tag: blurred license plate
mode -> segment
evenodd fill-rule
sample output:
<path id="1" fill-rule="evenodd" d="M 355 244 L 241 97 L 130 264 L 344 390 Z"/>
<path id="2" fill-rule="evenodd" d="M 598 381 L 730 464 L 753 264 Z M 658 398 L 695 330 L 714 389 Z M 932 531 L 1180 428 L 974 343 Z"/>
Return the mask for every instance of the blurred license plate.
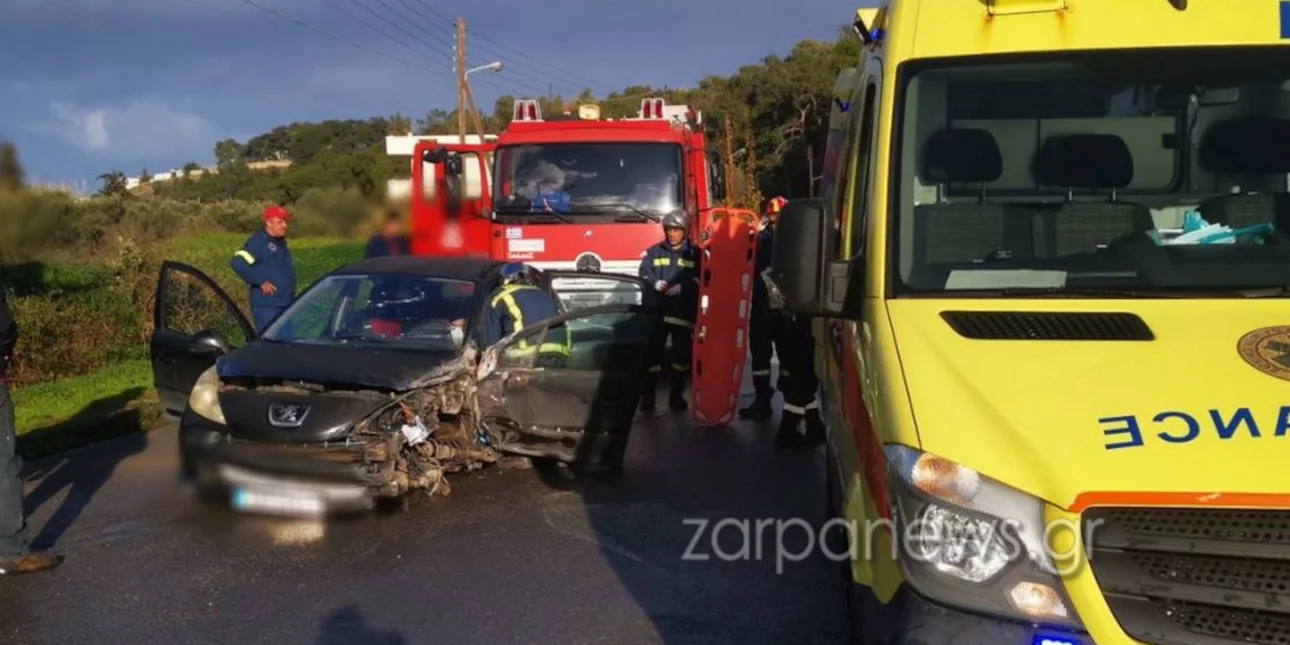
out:
<path id="1" fill-rule="evenodd" d="M 315 515 L 323 513 L 327 508 L 323 496 L 305 491 L 271 492 L 242 487 L 234 489 L 231 499 L 232 508 L 241 511 L 253 511 L 307 515 Z"/>

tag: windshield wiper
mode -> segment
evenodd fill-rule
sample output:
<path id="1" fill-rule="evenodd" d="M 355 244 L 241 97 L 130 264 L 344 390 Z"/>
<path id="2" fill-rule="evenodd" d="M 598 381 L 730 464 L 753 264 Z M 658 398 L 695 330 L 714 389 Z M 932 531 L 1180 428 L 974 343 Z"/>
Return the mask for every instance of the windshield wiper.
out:
<path id="1" fill-rule="evenodd" d="M 576 222 L 566 216 L 554 211 L 533 211 L 526 207 L 503 207 L 494 207 L 494 213 L 501 215 L 513 215 L 527 217 L 529 223 L 549 223 L 562 222 L 571 224 Z"/>
<path id="2" fill-rule="evenodd" d="M 661 218 L 654 214 L 639 208 L 629 203 L 614 203 L 605 205 L 608 207 L 625 209 L 630 210 L 640 216 L 648 219 L 656 223 L 661 223 Z M 615 219 L 617 221 L 624 221 L 624 218 L 621 216 Z"/>

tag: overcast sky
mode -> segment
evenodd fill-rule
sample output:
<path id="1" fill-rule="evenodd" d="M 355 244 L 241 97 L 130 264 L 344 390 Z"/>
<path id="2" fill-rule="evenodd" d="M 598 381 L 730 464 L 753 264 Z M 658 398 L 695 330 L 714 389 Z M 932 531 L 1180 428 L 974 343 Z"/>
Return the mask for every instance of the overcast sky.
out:
<path id="1" fill-rule="evenodd" d="M 726 74 L 769 53 L 785 53 L 802 38 L 832 39 L 857 4 L 831 0 L 443 0 L 0 0 L 0 101 L 0 138 L 15 141 L 31 180 L 46 182 L 87 180 L 114 168 L 133 176 L 144 166 L 154 173 L 190 162 L 212 163 L 214 141 L 230 137 L 243 140 L 281 124 L 330 118 L 363 118 L 400 112 L 417 118 L 434 107 L 454 108 L 450 20 L 464 16 L 471 36 L 467 49 L 471 67 L 499 59 L 508 67 L 501 74 L 472 74 L 480 109 L 488 109 L 500 93 L 538 94 L 553 84 L 556 94 L 572 95 L 586 86 L 600 93 L 632 84 L 688 86 L 707 74 Z M 277 11 L 309 26 L 280 18 L 247 2 Z"/>

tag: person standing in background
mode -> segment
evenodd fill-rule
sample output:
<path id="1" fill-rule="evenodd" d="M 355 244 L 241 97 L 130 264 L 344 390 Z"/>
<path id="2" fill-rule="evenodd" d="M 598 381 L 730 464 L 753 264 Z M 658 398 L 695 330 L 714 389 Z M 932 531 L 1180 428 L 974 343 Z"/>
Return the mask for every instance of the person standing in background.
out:
<path id="1" fill-rule="evenodd" d="M 23 484 L 21 477 L 22 459 L 17 453 L 14 409 L 7 382 L 7 371 L 18 337 L 18 329 L 4 291 L 0 288 L 0 575 L 14 575 L 47 569 L 60 565 L 63 556 L 31 551 L 24 535 L 26 523 L 22 492 Z"/>
<path id="2" fill-rule="evenodd" d="M 410 255 L 410 242 L 403 229 L 402 217 L 396 209 L 390 208 L 384 215 L 380 231 L 369 239 L 366 245 L 364 255 L 364 259 L 400 255 Z"/>
<path id="3" fill-rule="evenodd" d="M 233 256 L 230 261 L 230 266 L 249 287 L 252 318 L 257 332 L 263 332 L 270 322 L 289 306 L 295 298 L 296 276 L 286 238 L 291 214 L 281 206 L 273 205 L 266 208 L 263 215 L 264 227 L 252 235 Z"/>

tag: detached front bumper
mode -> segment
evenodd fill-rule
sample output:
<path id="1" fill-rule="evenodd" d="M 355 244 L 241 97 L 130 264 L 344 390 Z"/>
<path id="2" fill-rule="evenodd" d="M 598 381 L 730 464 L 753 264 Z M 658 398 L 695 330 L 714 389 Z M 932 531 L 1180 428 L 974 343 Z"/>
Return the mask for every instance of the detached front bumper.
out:
<path id="1" fill-rule="evenodd" d="M 940 605 L 920 596 L 907 586 L 902 586 L 891 602 L 882 605 L 867 587 L 851 583 L 851 615 L 868 642 L 890 645 L 1094 645 L 1088 635 L 1043 628 L 960 611 Z"/>
<path id="2" fill-rule="evenodd" d="M 370 446 L 363 444 L 274 444 L 239 440 L 230 436 L 223 427 L 186 410 L 180 421 L 179 431 L 182 474 L 189 481 L 208 491 L 218 490 L 229 495 L 229 501 L 237 509 L 308 513 L 367 510 L 373 507 L 375 498 L 397 495 L 391 489 L 388 474 L 364 466 L 363 456 Z"/>

